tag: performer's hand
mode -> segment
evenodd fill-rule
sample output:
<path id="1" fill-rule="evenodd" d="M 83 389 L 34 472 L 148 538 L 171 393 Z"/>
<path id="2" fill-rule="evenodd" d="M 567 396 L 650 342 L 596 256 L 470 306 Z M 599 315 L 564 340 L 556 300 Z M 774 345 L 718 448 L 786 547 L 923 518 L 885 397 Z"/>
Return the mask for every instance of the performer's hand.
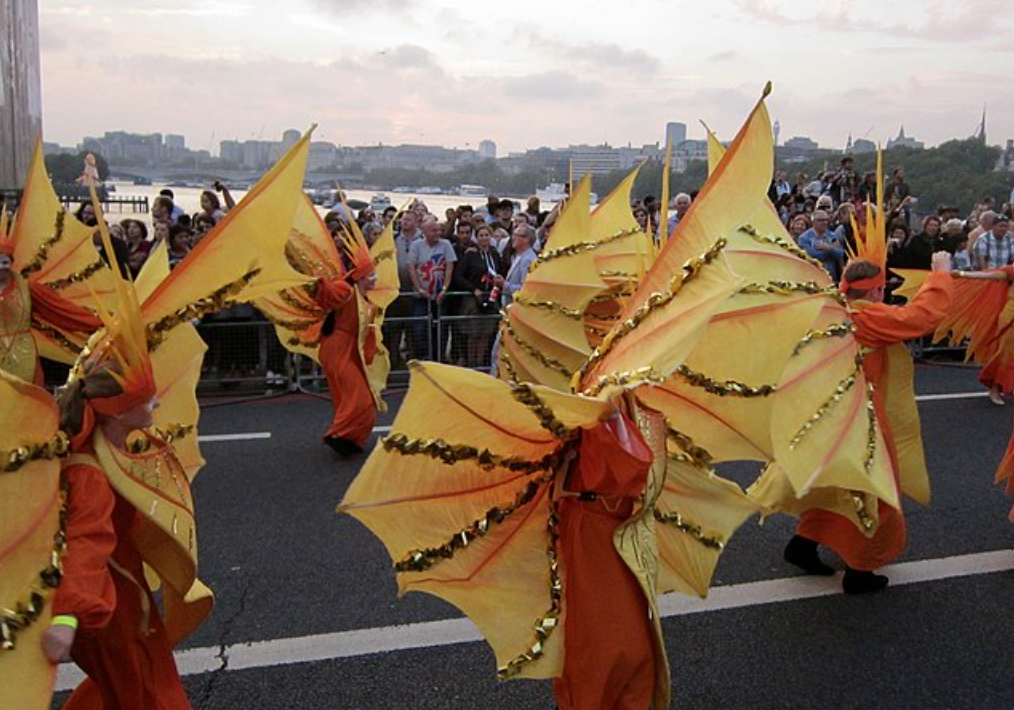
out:
<path id="1" fill-rule="evenodd" d="M 69 626 L 57 624 L 49 627 L 44 633 L 42 639 L 42 646 L 45 656 L 53 663 L 65 662 L 70 660 L 70 652 L 77 630 Z"/>
<path id="2" fill-rule="evenodd" d="M 951 272 L 951 256 L 947 251 L 938 251 L 933 254 L 931 267 L 933 272 Z"/>

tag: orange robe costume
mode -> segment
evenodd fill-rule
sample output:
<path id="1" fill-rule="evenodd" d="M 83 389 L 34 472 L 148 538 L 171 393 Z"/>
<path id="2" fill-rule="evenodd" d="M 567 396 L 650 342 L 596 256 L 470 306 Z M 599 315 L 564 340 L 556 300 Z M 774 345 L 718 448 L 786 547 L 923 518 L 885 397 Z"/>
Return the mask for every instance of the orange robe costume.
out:
<path id="1" fill-rule="evenodd" d="M 69 486 L 67 531 L 69 548 L 64 561 L 64 576 L 53 602 L 54 615 L 76 615 L 79 624 L 71 652 L 72 658 L 88 675 L 63 706 L 63 710 L 191 710 L 173 655 L 171 643 L 145 578 L 142 557 L 131 536 L 138 510 L 114 491 L 103 469 L 91 465 L 71 463 L 63 472 Z"/>
<path id="2" fill-rule="evenodd" d="M 366 369 L 359 348 L 360 331 L 358 305 L 355 288 L 346 281 L 321 279 L 318 283 L 316 299 L 319 306 L 329 312 L 331 331 L 321 336 L 319 355 L 322 368 L 326 376 L 334 410 L 334 418 L 324 437 L 346 439 L 363 450 L 373 429 L 377 414 L 375 401 L 367 379 Z M 367 339 L 364 355 L 368 360 L 377 344 Z"/>
<path id="3" fill-rule="evenodd" d="M 985 364 L 979 374 L 978 379 L 985 386 L 991 388 L 996 384 L 1002 392 L 1009 394 L 1014 390 L 1014 362 L 1010 361 L 1010 354 L 998 353 Z M 1014 266 L 1006 265 L 997 270 L 1002 272 L 1006 275 L 1008 282 L 1014 281 Z"/>
<path id="4" fill-rule="evenodd" d="M 614 533 L 632 514 L 635 501 L 644 492 L 653 454 L 632 421 L 624 416 L 583 432 L 577 459 L 567 478 L 566 490 L 584 495 L 563 497 L 558 506 L 560 521 L 559 552 L 564 563 L 566 598 L 566 649 L 563 676 L 554 679 L 554 690 L 560 710 L 644 710 L 651 705 L 655 683 L 654 633 L 647 602 L 640 584 L 615 549 Z"/>
<path id="5" fill-rule="evenodd" d="M 880 303 L 854 302 L 853 320 L 857 328 L 856 337 L 860 344 L 870 351 L 863 357 L 863 371 L 873 387 L 873 402 L 892 464 L 896 485 L 901 485 L 896 442 L 892 436 L 883 387 L 889 376 L 887 350 L 888 346 L 921 336 L 932 331 L 943 318 L 950 302 L 952 287 L 951 274 L 934 272 L 930 275 L 914 299 L 907 306 L 890 306 Z M 801 516 L 797 533 L 832 549 L 854 570 L 871 571 L 891 562 L 901 554 L 906 544 L 906 529 L 903 511 L 878 501 L 879 524 L 873 536 L 868 538 L 846 517 L 821 509 L 811 509 Z"/>

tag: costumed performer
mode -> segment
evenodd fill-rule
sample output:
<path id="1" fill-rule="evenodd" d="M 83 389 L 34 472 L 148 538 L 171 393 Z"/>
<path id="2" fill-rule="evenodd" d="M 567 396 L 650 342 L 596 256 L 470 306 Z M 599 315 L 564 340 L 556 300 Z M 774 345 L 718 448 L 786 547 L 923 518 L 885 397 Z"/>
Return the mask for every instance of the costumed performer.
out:
<path id="1" fill-rule="evenodd" d="M 355 222 L 340 227 L 341 235 L 334 239 L 307 197 L 298 206 L 285 251 L 287 262 L 295 270 L 315 280 L 312 284 L 288 289 L 257 299 L 254 304 L 275 326 L 280 342 L 293 353 L 306 356 L 319 363 L 327 379 L 334 412 L 331 423 L 322 440 L 343 457 L 360 453 L 371 435 L 378 411 L 387 409 L 381 396 L 390 368 L 389 355 L 382 341 L 380 328 L 385 310 L 398 294 L 398 279 L 394 251 L 393 227 L 389 224 L 373 245 L 369 246 Z"/>
<path id="2" fill-rule="evenodd" d="M 984 363 L 979 375 L 979 381 L 990 387 L 990 399 L 997 404 L 1003 405 L 1002 392 L 1010 392 L 1014 377 L 1014 290 L 1009 286 L 1014 279 L 1014 266 L 1008 265 L 997 269 L 973 272 L 960 270 L 951 272 L 956 279 L 954 304 L 948 316 L 937 331 L 937 340 L 947 336 L 952 342 L 960 343 L 969 335 L 968 356 Z M 1014 434 L 1012 434 L 996 474 L 996 483 L 1007 481 L 1006 489 L 1008 494 L 1014 496 Z M 1009 517 L 1014 523 L 1014 507 Z"/>
<path id="3" fill-rule="evenodd" d="M 377 408 L 367 375 L 366 364 L 373 361 L 378 346 L 374 329 L 360 350 L 361 319 L 361 300 L 376 284 L 375 268 L 366 245 L 361 236 L 357 240 L 350 231 L 343 243 L 348 264 L 342 275 L 335 279 L 319 278 L 315 298 L 318 306 L 327 313 L 321 328 L 319 356 L 331 396 L 334 415 L 330 426 L 324 435 L 324 441 L 342 457 L 363 452 L 376 420 Z"/>
<path id="4" fill-rule="evenodd" d="M 502 325 L 501 381 L 465 369 L 432 363 L 412 362 L 410 388 L 389 435 L 380 440 L 338 509 L 353 515 L 381 539 L 393 561 L 400 593 L 423 590 L 456 605 L 474 621 L 496 654 L 499 677 L 553 678 L 558 705 L 567 710 L 668 708 L 671 683 L 656 602 L 661 588 L 705 595 L 718 557 L 734 530 L 757 509 L 738 486 L 713 474 L 710 454 L 676 429 L 685 423 L 662 412 L 667 384 L 679 378 L 742 402 L 762 400 L 777 391 L 691 370 L 685 365 L 708 329 L 722 327 L 729 351 L 739 353 L 746 342 L 763 344 L 750 360 L 765 374 L 779 373 L 815 318 L 825 296 L 750 289 L 725 258 L 729 238 L 761 204 L 770 178 L 771 128 L 761 101 L 677 234 L 643 272 L 651 243 L 629 211 L 630 176 L 623 194 L 589 215 L 590 181 L 583 180 L 553 230 L 553 248 L 537 260 Z M 583 315 L 611 286 L 598 275 L 595 259 L 611 246 L 631 251 L 630 268 L 641 268 L 636 289 L 627 291 L 595 348 L 589 346 Z M 776 314 L 785 346 L 773 347 L 745 317 Z"/>
<path id="5" fill-rule="evenodd" d="M 945 315 L 951 299 L 950 254 L 938 251 L 933 257 L 933 272 L 911 302 L 904 306 L 889 306 L 882 303 L 886 272 L 884 264 L 861 259 L 851 260 L 842 279 L 841 290 L 850 303 L 857 339 L 866 351 L 861 366 L 873 389 L 873 403 L 889 453 L 897 487 L 904 492 L 908 480 L 919 479 L 927 491 L 925 463 L 912 384 L 911 360 L 903 342 L 933 331 Z M 852 521 L 839 514 L 816 508 L 803 513 L 794 536 L 787 545 L 784 555 L 786 560 L 812 574 L 828 575 L 835 571 L 820 560 L 817 547 L 819 543 L 834 550 L 847 565 L 842 584 L 845 593 L 858 594 L 880 590 L 887 586 L 889 579 L 872 571 L 897 558 L 904 550 L 906 539 L 904 513 L 878 500 L 879 524 L 871 537 L 867 537 Z"/>
<path id="6" fill-rule="evenodd" d="M 52 624 L 41 639 L 44 652 L 53 663 L 71 659 L 88 675 L 63 707 L 69 710 L 122 708 L 184 710 L 191 708 L 173 657 L 173 646 L 192 631 L 211 610 L 211 593 L 198 581 L 195 519 L 188 472 L 171 444 L 147 428 L 152 426 L 158 390 L 147 343 L 147 332 L 133 286 L 118 279 L 116 315 L 100 310 L 105 326 L 89 343 L 59 397 L 62 429 L 71 437 L 71 454 L 61 471 L 67 491 L 66 554 L 63 580 L 54 597 Z M 178 361 L 199 363 L 204 346 L 191 329 L 195 353 L 172 352 Z M 157 576 L 161 584 L 165 621 L 149 587 L 150 572 Z"/>

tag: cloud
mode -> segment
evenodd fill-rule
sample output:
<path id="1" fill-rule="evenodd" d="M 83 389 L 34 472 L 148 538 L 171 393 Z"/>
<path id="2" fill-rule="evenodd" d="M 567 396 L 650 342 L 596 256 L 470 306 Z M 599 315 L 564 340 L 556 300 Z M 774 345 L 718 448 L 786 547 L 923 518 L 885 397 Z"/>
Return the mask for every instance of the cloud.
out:
<path id="1" fill-rule="evenodd" d="M 779 27 L 793 27 L 815 28 L 828 34 L 851 33 L 862 33 L 931 42 L 937 46 L 980 39 L 986 34 L 991 34 L 1002 28 L 1011 29 L 1008 0 L 905 0 L 892 7 L 891 20 L 884 22 L 883 5 L 877 0 L 831 0 L 816 4 L 804 5 L 786 0 L 733 0 L 736 7 L 749 18 Z"/>
<path id="2" fill-rule="evenodd" d="M 572 74 L 562 71 L 550 71 L 514 78 L 503 79 L 500 85 L 503 96 L 534 101 L 549 101 L 580 100 L 601 97 L 605 90 L 602 84 L 588 80 L 583 80 Z"/>
<path id="3" fill-rule="evenodd" d="M 579 44 L 569 44 L 541 32 L 530 33 L 525 29 L 524 33 L 529 40 L 531 49 L 554 60 L 561 61 L 572 67 L 595 71 L 604 71 L 624 73 L 633 77 L 657 74 L 662 65 L 658 58 L 641 49 L 626 49 L 616 44 L 590 42 Z"/>
<path id="4" fill-rule="evenodd" d="M 736 58 L 739 53 L 735 50 L 724 50 L 710 55 L 707 59 L 708 62 L 724 62 Z"/>
<path id="5" fill-rule="evenodd" d="M 353 13 L 359 14 L 364 13 L 374 14 L 379 12 L 388 13 L 400 13 L 415 9 L 418 5 L 418 0 L 311 0 L 310 5 L 316 9 L 328 13 L 343 16 Z"/>

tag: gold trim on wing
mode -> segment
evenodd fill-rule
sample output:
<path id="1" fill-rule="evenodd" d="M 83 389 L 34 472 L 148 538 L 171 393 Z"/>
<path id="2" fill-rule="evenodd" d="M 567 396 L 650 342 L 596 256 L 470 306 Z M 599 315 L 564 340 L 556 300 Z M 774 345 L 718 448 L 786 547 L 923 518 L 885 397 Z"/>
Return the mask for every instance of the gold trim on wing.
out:
<path id="1" fill-rule="evenodd" d="M 616 326 L 590 356 L 576 374 L 577 381 L 583 380 L 584 375 L 603 360 L 612 350 L 616 343 L 633 331 L 654 312 L 672 302 L 685 285 L 696 277 L 703 267 L 714 261 L 727 245 L 727 240 L 722 236 L 706 252 L 687 261 L 672 279 L 666 291 L 653 293 L 639 306 L 629 318 Z"/>

